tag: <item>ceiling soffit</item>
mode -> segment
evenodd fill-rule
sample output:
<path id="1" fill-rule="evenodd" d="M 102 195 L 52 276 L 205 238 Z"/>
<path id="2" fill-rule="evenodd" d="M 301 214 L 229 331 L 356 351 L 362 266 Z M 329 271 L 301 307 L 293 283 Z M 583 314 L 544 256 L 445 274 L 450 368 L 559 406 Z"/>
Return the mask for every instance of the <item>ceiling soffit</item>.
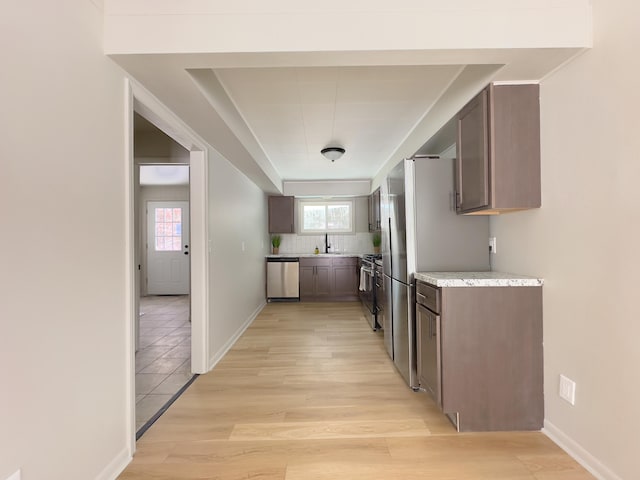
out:
<path id="1" fill-rule="evenodd" d="M 540 80 L 592 44 L 591 6 L 589 0 L 563 0 L 559 3 L 528 0 L 514 4 L 498 0 L 478 5 L 470 0 L 449 1 L 446 8 L 435 2 L 401 0 L 393 5 L 377 0 L 352 8 L 330 1 L 312 7 L 285 0 L 272 1 L 267 12 L 259 3 L 203 2 L 161 3 L 146 1 L 105 0 L 104 51 L 204 140 L 266 192 L 282 192 L 282 180 L 373 179 L 374 186 L 387 169 L 404 156 L 414 154 L 469 98 L 490 80 L 523 81 Z M 333 142 L 348 150 L 344 157 L 331 165 L 318 151 Z M 359 20 L 329 36 L 323 27 L 327 20 L 350 16 Z"/>

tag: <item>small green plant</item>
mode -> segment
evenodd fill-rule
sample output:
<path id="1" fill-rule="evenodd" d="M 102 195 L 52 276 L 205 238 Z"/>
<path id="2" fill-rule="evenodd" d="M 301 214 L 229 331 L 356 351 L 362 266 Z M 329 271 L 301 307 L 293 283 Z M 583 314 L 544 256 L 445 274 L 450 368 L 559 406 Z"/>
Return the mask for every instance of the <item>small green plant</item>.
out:
<path id="1" fill-rule="evenodd" d="M 374 233 L 372 236 L 372 240 L 373 246 L 377 248 L 381 246 L 381 234 L 379 233 Z"/>
<path id="2" fill-rule="evenodd" d="M 271 238 L 271 242 L 273 247 L 278 249 L 281 243 L 281 236 L 279 235 L 273 235 Z"/>

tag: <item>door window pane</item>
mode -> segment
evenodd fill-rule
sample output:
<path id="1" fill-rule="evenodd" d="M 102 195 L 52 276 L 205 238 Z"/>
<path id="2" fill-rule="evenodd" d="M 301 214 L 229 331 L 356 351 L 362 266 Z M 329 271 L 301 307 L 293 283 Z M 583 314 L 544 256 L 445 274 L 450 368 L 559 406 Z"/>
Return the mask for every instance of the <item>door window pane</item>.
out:
<path id="1" fill-rule="evenodd" d="M 154 243 L 156 251 L 180 251 L 182 248 L 181 244 L 182 242 L 181 233 L 182 229 L 181 218 L 181 208 L 155 208 L 154 219 L 155 217 L 155 241 Z"/>

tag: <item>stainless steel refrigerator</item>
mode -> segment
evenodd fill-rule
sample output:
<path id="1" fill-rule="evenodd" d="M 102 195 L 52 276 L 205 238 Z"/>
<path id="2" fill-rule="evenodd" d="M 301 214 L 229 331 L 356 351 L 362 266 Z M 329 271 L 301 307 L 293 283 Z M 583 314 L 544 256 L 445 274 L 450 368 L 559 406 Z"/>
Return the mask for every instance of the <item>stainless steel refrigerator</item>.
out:
<path id="1" fill-rule="evenodd" d="M 426 158 L 417 157 L 401 161 L 389 174 L 381 186 L 382 252 L 384 276 L 384 339 L 386 349 L 402 376 L 410 387 L 417 388 L 416 358 L 414 273 L 424 271 L 486 271 L 490 270 L 488 245 L 489 233 L 488 217 L 482 216 L 463 216 L 455 213 L 454 159 Z"/>

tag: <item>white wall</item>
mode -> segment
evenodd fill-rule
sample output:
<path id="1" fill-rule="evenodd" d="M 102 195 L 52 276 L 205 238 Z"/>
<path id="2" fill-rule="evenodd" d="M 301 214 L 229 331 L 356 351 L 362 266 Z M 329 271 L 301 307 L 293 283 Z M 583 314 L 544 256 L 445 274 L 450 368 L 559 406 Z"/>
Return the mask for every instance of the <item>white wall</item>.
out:
<path id="1" fill-rule="evenodd" d="M 88 0 L 49 2 L 27 0 L 4 4 L 0 22 L 2 76 L 0 94 L 0 202 L 3 206 L 0 248 L 2 271 L 0 278 L 0 386 L 0 478 L 6 478 L 21 466 L 23 479 L 80 480 L 97 479 L 110 462 L 126 459 L 128 442 L 125 413 L 127 398 L 125 376 L 126 360 L 125 287 L 124 74 L 102 52 L 102 13 Z"/>
<path id="2" fill-rule="evenodd" d="M 540 210 L 505 215 L 491 220 L 492 231 L 498 240 L 498 251 L 493 260 L 493 269 L 538 275 L 545 277 L 544 296 L 545 403 L 546 429 L 593 466 L 602 478 L 639 479 L 638 449 L 640 445 L 640 304 L 638 300 L 637 270 L 640 265 L 640 225 L 639 219 L 640 139 L 638 129 L 640 57 L 636 49 L 640 43 L 640 4 L 632 0 L 594 0 L 595 47 L 541 83 L 543 205 Z M 576 403 L 573 407 L 558 396 L 558 374 L 564 374 L 577 382 Z"/>
<path id="3" fill-rule="evenodd" d="M 215 363 L 265 304 L 265 256 L 268 252 L 269 241 L 267 223 L 267 198 L 261 190 L 226 160 L 214 151 L 209 152 L 209 221 L 210 249 L 210 332 L 211 364 Z"/>

